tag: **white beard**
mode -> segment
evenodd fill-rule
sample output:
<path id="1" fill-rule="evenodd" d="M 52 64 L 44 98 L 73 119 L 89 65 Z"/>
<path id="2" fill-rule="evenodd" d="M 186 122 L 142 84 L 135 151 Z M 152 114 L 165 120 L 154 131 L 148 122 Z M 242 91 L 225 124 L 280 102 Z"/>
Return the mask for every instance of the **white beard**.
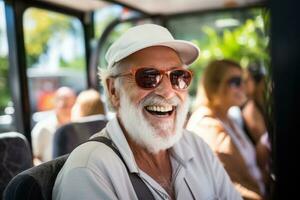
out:
<path id="1" fill-rule="evenodd" d="M 146 120 L 143 114 L 143 110 L 145 105 L 154 104 L 158 104 L 163 101 L 164 103 L 169 102 L 160 97 L 156 95 L 149 98 L 147 97 L 141 104 L 137 106 L 133 105 L 125 91 L 123 91 L 123 87 L 120 91 L 120 105 L 119 116 L 123 125 L 131 139 L 138 144 L 147 149 L 148 152 L 155 154 L 162 150 L 168 149 L 174 145 L 182 136 L 183 132 L 183 128 L 188 110 L 189 101 L 187 100 L 181 104 L 178 97 L 172 99 L 172 105 L 176 104 L 176 113 L 175 122 L 160 123 L 155 125 L 155 127 Z"/>

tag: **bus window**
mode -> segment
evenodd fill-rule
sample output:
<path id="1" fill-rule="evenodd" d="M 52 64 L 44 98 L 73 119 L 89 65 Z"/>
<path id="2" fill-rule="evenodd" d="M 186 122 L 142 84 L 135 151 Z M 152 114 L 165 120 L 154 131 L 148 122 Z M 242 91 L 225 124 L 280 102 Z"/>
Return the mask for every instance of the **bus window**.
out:
<path id="1" fill-rule="evenodd" d="M 12 116 L 14 112 L 14 108 L 12 104 L 10 93 L 8 85 L 8 71 L 9 67 L 8 62 L 8 50 L 7 37 L 5 19 L 4 7 L 4 3 L 0 0 L 0 133 L 3 132 L 10 131 L 14 130 L 13 122 L 13 118 Z"/>
<path id="2" fill-rule="evenodd" d="M 41 9 L 34 8 L 30 8 L 25 11 L 23 23 L 24 25 L 24 35 L 26 55 L 27 71 L 31 109 L 33 116 L 33 124 L 40 120 L 45 116 L 47 112 L 53 108 L 53 99 L 55 90 L 62 86 L 67 86 L 72 88 L 77 92 L 87 87 L 86 62 L 84 43 L 83 27 L 77 18 Z"/>
<path id="3" fill-rule="evenodd" d="M 95 37 L 98 38 L 102 35 L 106 27 L 114 20 L 120 17 L 122 14 L 124 8 L 122 6 L 116 5 L 109 5 L 105 7 L 95 11 L 94 17 L 95 33 Z"/>

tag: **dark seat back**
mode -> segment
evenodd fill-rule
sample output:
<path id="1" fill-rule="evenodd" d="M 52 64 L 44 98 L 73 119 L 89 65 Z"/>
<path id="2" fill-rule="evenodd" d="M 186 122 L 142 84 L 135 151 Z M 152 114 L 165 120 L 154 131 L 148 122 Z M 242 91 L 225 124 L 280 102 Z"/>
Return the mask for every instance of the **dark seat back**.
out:
<path id="1" fill-rule="evenodd" d="M 13 177 L 17 174 L 33 166 L 32 159 L 32 155 L 29 144 L 26 138 L 22 134 L 14 132 L 9 132 L 7 133 L 1 133 L 0 136 L 0 200 L 4 190 L 6 186 Z"/>
<path id="2" fill-rule="evenodd" d="M 86 118 L 88 119 L 83 121 L 77 122 L 73 122 L 65 125 L 61 127 L 55 132 L 53 142 L 53 158 L 69 153 L 76 147 L 80 144 L 86 141 L 94 134 L 102 130 L 105 126 L 107 122 L 106 118 L 101 117 L 103 118 Z"/>
<path id="3" fill-rule="evenodd" d="M 4 200 L 17 200 L 21 199 L 26 200 L 52 200 L 52 191 L 55 181 L 57 175 L 67 159 L 68 155 L 65 155 L 50 161 L 29 169 L 19 174 L 12 179 L 7 186 L 4 192 Z"/>

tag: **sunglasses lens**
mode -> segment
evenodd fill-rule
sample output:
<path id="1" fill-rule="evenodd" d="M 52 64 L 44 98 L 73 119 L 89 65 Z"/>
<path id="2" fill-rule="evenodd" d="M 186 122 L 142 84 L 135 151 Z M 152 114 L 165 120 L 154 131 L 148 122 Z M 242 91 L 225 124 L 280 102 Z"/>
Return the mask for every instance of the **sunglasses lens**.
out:
<path id="1" fill-rule="evenodd" d="M 148 89 L 152 89 L 157 87 L 160 83 L 164 75 L 164 74 L 159 71 L 159 70 L 152 68 L 141 68 L 136 71 L 135 76 L 136 82 L 141 88 Z M 180 70 L 175 70 L 171 71 L 170 76 L 170 81 L 174 89 L 186 89 L 189 85 L 191 81 L 192 77 L 192 73 L 187 70 L 183 70 L 179 69 Z"/>
<path id="2" fill-rule="evenodd" d="M 189 85 L 191 81 L 192 77 L 191 73 L 187 70 L 175 70 L 170 73 L 170 79 L 172 86 L 176 89 L 186 89 Z"/>
<path id="3" fill-rule="evenodd" d="M 240 87 L 242 83 L 242 78 L 240 77 L 234 77 L 230 79 L 229 78 L 228 82 L 231 87 Z"/>
<path id="4" fill-rule="evenodd" d="M 144 68 L 137 70 L 135 75 L 136 83 L 141 87 L 147 89 L 149 89 L 157 87 L 162 77 L 162 76 L 158 70 L 151 68 Z"/>

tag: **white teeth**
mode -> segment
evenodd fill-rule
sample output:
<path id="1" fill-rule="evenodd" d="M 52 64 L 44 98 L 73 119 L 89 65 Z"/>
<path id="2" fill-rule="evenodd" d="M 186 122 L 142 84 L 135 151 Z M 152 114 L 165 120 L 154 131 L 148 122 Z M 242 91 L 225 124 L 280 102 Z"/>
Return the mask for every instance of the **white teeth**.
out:
<path id="1" fill-rule="evenodd" d="M 171 105 L 161 106 L 152 105 L 150 106 L 145 107 L 147 108 L 147 110 L 151 111 L 166 112 L 172 111 L 172 107 Z"/>

